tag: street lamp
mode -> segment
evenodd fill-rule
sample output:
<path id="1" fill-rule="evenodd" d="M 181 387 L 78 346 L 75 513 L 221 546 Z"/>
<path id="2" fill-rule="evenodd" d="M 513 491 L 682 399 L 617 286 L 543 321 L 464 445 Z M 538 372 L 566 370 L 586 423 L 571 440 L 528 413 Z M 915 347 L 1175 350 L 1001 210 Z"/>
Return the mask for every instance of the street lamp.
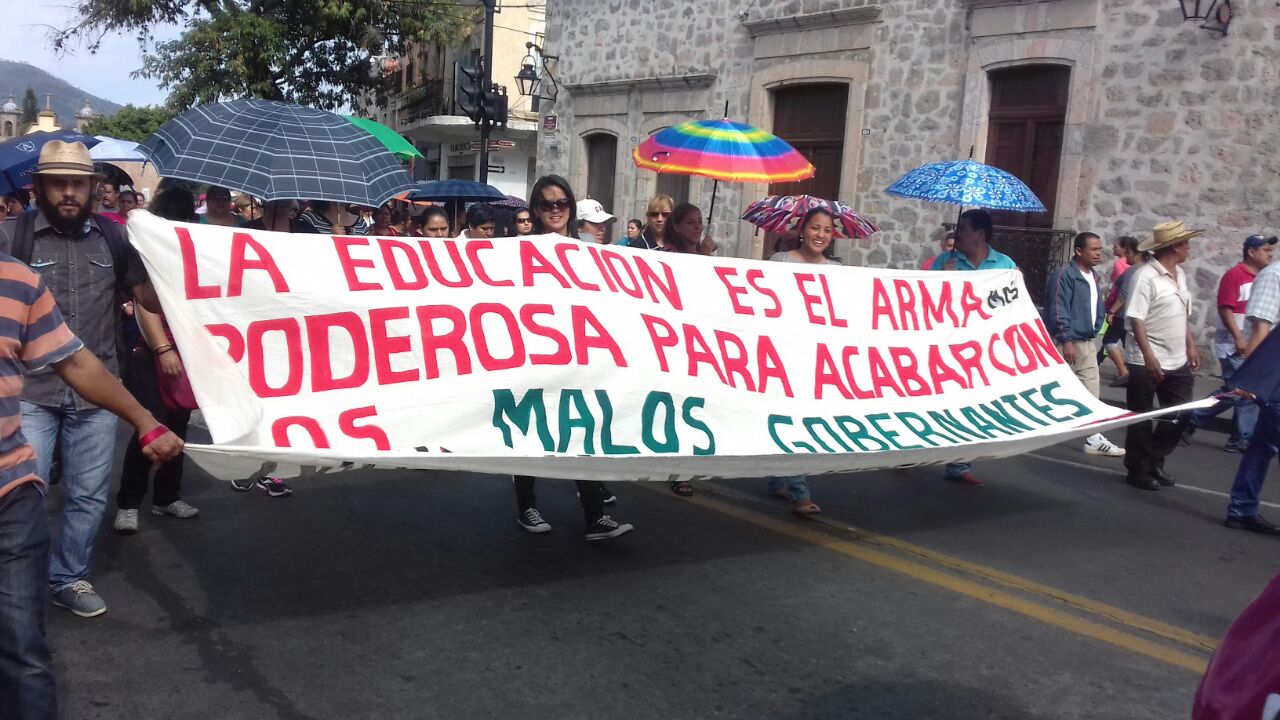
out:
<path id="1" fill-rule="evenodd" d="M 1200 27 L 1226 35 L 1232 16 L 1232 9 L 1230 0 L 1179 0 L 1181 10 L 1185 21 L 1205 21 Z"/>
<path id="2" fill-rule="evenodd" d="M 525 42 L 528 52 L 522 61 L 521 69 L 514 78 L 521 96 L 531 97 L 531 110 L 537 112 L 540 100 L 554 102 L 558 95 L 558 83 L 546 63 L 558 61 L 558 56 L 545 54 L 541 47 L 532 42 Z M 545 88 L 548 94 L 542 94 Z"/>

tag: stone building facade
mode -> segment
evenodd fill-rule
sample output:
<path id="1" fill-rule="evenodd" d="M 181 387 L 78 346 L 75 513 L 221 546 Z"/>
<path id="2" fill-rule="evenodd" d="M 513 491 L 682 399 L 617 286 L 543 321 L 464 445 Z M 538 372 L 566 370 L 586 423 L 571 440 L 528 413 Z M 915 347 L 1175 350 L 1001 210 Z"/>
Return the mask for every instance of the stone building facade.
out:
<path id="1" fill-rule="evenodd" d="M 618 217 L 639 217 L 655 189 L 675 188 L 706 209 L 711 181 L 671 179 L 635 168 L 629 151 L 650 134 L 688 118 L 729 116 L 775 132 L 812 154 L 821 176 L 813 181 L 873 219 L 882 229 L 870 239 L 836 243 L 846 261 L 869 266 L 913 267 L 933 251 L 945 223 L 954 222 L 956 207 L 892 198 L 882 191 L 903 173 L 923 163 L 969 156 L 1013 170 L 1040 191 L 1053 212 L 1044 216 L 1005 216 L 1007 242 L 1016 243 L 1031 285 L 1065 257 L 1064 239 L 1077 230 L 1143 236 L 1159 221 L 1177 218 L 1209 231 L 1195 246 L 1188 273 L 1197 302 L 1195 323 L 1206 345 L 1215 313 L 1212 300 L 1219 275 L 1239 258 L 1241 239 L 1254 232 L 1275 232 L 1280 225 L 1280 7 L 1276 0 L 1233 0 L 1227 33 L 1211 28 L 1226 16 L 1185 22 L 1178 0 L 704 0 L 547 0 L 547 52 L 560 58 L 547 66 L 563 89 L 554 103 L 544 104 L 538 170 L 564 174 L 583 196 L 593 189 Z M 724 254 L 760 258 L 767 250 L 764 238 L 736 218 L 746 204 L 770 192 L 765 184 L 720 184 L 711 229 Z M 828 126 L 820 140 L 805 136 L 807 126 Z M 789 105 L 805 107 L 798 121 Z"/>

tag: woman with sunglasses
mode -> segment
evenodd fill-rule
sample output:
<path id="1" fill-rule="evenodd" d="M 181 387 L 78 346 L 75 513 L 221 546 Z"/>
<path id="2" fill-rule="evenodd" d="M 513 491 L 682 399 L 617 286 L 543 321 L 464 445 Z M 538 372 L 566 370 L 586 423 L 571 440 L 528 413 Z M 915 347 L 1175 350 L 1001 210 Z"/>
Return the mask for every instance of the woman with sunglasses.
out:
<path id="1" fill-rule="evenodd" d="M 516 236 L 523 236 L 532 234 L 533 230 L 533 221 L 531 209 L 523 208 L 516 211 L 512 220 L 514 232 Z"/>
<path id="2" fill-rule="evenodd" d="M 631 247 L 646 249 L 658 249 L 662 246 L 666 225 L 675 205 L 673 199 L 667 195 L 660 194 L 655 196 L 649 201 L 646 211 L 646 223 L 637 237 L 633 239 L 627 244 Z"/>
<path id="3" fill-rule="evenodd" d="M 557 234 L 576 239 L 576 200 L 567 181 L 556 175 L 547 175 L 538 179 L 531 190 L 529 205 L 532 212 L 534 234 Z M 617 522 L 604 513 L 604 506 L 617 501 L 600 481 L 580 481 L 575 481 L 586 524 L 585 540 L 592 542 L 613 538 L 634 530 L 631 524 Z M 533 491 L 535 480 L 532 476 L 514 474 L 513 479 L 517 495 L 518 510 L 517 523 L 528 532 L 537 534 L 550 532 L 552 528 L 536 508 L 536 499 Z"/>

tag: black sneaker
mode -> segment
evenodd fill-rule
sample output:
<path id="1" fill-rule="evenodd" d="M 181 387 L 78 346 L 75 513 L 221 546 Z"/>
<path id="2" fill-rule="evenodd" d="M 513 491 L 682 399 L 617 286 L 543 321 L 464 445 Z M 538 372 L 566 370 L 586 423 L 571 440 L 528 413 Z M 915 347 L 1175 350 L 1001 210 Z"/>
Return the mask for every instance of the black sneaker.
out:
<path id="1" fill-rule="evenodd" d="M 533 534 L 540 534 L 552 531 L 552 526 L 544 519 L 536 508 L 529 508 L 518 514 L 517 520 L 520 527 Z"/>
<path id="2" fill-rule="evenodd" d="M 590 542 L 599 541 L 617 537 L 626 534 L 634 529 L 632 525 L 627 523 L 619 523 L 606 514 L 588 526 L 585 535 L 585 539 Z"/>
<path id="3" fill-rule="evenodd" d="M 268 476 L 256 480 L 255 487 L 259 490 L 265 492 L 271 497 L 282 497 L 291 495 L 292 491 L 289 487 L 281 478 L 273 476 Z"/>
<path id="4" fill-rule="evenodd" d="M 1229 528 L 1246 530 L 1263 534 L 1280 536 L 1280 526 L 1277 525 L 1267 520 L 1260 515 L 1255 515 L 1248 517 L 1242 517 L 1228 516 L 1224 522 L 1224 525 Z"/>

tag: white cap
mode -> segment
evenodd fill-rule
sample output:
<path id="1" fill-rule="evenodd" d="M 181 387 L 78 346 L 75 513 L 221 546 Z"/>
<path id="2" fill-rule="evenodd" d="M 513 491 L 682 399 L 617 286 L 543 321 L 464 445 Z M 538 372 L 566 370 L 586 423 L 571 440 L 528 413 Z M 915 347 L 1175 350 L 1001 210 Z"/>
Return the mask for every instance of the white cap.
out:
<path id="1" fill-rule="evenodd" d="M 595 223 L 605 223 L 616 219 L 614 216 L 606 212 L 599 201 L 592 199 L 585 199 L 577 202 L 576 209 L 576 213 L 579 220 Z"/>

